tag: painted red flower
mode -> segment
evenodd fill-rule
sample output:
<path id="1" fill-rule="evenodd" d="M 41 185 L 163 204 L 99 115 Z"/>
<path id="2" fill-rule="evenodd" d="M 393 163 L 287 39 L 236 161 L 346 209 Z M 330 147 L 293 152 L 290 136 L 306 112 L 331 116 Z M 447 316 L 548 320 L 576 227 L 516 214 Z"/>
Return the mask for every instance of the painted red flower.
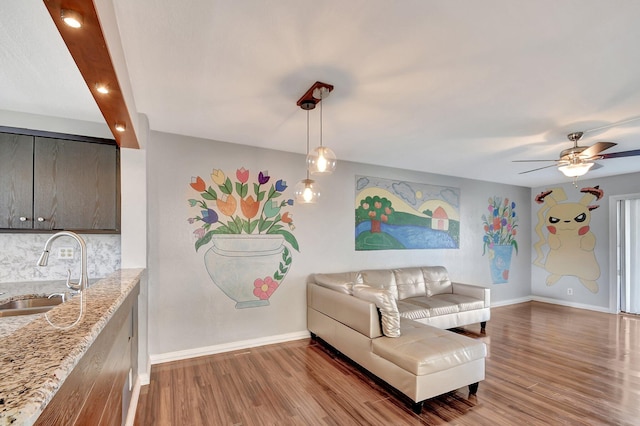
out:
<path id="1" fill-rule="evenodd" d="M 202 178 L 198 176 L 199 177 L 192 177 L 192 181 L 190 184 L 193 189 L 199 192 L 204 192 L 206 188 L 206 184 Z"/>
<path id="2" fill-rule="evenodd" d="M 270 277 L 265 277 L 264 280 L 259 278 L 254 281 L 254 287 L 253 294 L 260 299 L 263 300 L 269 299 L 269 298 L 278 287 L 278 282 L 274 280 Z"/>
<path id="3" fill-rule="evenodd" d="M 237 170 L 236 172 L 236 176 L 239 181 L 243 184 L 247 182 L 249 177 L 249 171 L 242 167 L 242 168 Z"/>

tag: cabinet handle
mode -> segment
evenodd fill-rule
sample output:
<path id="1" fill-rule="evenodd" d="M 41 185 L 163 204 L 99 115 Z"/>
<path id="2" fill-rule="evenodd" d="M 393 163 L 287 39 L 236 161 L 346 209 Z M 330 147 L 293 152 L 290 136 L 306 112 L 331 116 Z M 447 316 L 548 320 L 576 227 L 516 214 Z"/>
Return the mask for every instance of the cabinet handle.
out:
<path id="1" fill-rule="evenodd" d="M 46 219 L 42 217 L 38 217 L 37 220 L 39 222 L 44 222 L 45 220 Z"/>
<path id="2" fill-rule="evenodd" d="M 22 216 L 19 218 L 20 222 L 25 222 L 29 219 L 27 217 L 23 216 Z"/>

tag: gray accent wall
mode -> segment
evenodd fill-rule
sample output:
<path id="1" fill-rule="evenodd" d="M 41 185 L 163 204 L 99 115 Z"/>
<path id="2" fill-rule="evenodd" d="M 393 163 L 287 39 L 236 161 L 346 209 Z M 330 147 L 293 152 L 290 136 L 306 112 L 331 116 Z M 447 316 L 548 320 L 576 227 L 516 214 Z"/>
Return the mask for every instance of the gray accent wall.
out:
<path id="1" fill-rule="evenodd" d="M 242 166 L 255 173 L 264 169 L 277 179 L 285 179 L 288 185 L 287 196 L 292 198 L 294 185 L 305 176 L 305 156 L 152 131 L 147 145 L 149 313 L 149 354 L 154 355 L 306 331 L 306 278 L 311 273 L 347 271 L 370 268 L 386 268 L 425 265 L 445 265 L 453 280 L 491 287 L 493 303 L 509 303 L 528 299 L 531 292 L 531 236 L 529 230 L 531 207 L 531 190 L 527 188 L 357 163 L 339 162 L 337 171 L 331 176 L 317 178 L 324 190 L 322 199 L 316 205 L 296 205 L 291 208 L 300 252 L 294 252 L 291 270 L 270 300 L 270 306 L 241 309 L 212 283 L 204 264 L 204 247 L 195 252 L 193 226 L 186 221 L 191 212 L 187 200 L 195 195 L 189 184 L 193 176 L 208 177 L 214 168 L 221 169 L 229 176 Z M 461 211 L 460 249 L 354 251 L 355 175 L 376 177 L 461 188 Z M 492 285 L 488 255 L 483 256 L 483 235 L 482 215 L 487 211 L 488 199 L 495 196 L 506 197 L 516 202 L 521 231 L 518 235 L 519 255 L 513 255 L 509 283 Z M 339 147 L 334 147 L 339 158 Z M 429 162 L 425 158 L 425 170 Z"/>

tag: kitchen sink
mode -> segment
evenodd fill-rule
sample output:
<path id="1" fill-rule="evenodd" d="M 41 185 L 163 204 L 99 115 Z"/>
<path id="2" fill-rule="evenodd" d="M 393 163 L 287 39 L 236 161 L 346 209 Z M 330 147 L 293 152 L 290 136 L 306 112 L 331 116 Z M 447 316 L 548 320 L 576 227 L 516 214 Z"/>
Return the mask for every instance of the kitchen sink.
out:
<path id="1" fill-rule="evenodd" d="M 62 296 L 54 296 L 50 298 L 44 297 L 25 298 L 25 299 L 14 300 L 0 305 L 0 317 L 3 317 L 41 313 L 45 312 L 62 303 Z"/>

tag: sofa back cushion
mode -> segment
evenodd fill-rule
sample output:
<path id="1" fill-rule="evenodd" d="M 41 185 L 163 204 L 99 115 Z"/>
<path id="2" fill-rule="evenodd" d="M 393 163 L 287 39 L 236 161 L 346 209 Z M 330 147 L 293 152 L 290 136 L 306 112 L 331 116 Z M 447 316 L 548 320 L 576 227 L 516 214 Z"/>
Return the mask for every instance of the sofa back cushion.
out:
<path id="1" fill-rule="evenodd" d="M 389 290 L 395 299 L 398 299 L 398 290 L 393 270 L 389 269 L 380 269 L 378 270 L 364 270 L 360 272 L 362 279 L 362 283 L 371 287 L 381 289 Z"/>
<path id="2" fill-rule="evenodd" d="M 352 288 L 354 284 L 362 284 L 362 278 L 360 273 L 356 271 L 357 272 L 331 273 L 315 274 L 312 281 L 321 286 L 332 289 L 332 290 L 347 294 L 352 294 Z"/>
<path id="3" fill-rule="evenodd" d="M 424 276 L 426 291 L 426 296 L 430 297 L 434 295 L 446 293 L 453 293 L 453 287 L 448 275 L 448 272 L 446 268 L 442 266 L 421 267 Z"/>
<path id="4" fill-rule="evenodd" d="M 353 296 L 357 298 L 365 300 L 374 303 L 379 310 L 381 315 L 381 322 L 383 334 L 388 337 L 398 337 L 401 335 L 400 328 L 400 316 L 395 297 L 391 293 L 389 290 L 382 288 L 374 288 L 365 284 L 357 284 L 353 286 Z"/>
<path id="5" fill-rule="evenodd" d="M 402 300 L 408 298 L 426 295 L 426 291 L 424 275 L 422 269 L 418 267 L 410 267 L 412 268 L 393 269 L 398 290 L 398 300 Z"/>

